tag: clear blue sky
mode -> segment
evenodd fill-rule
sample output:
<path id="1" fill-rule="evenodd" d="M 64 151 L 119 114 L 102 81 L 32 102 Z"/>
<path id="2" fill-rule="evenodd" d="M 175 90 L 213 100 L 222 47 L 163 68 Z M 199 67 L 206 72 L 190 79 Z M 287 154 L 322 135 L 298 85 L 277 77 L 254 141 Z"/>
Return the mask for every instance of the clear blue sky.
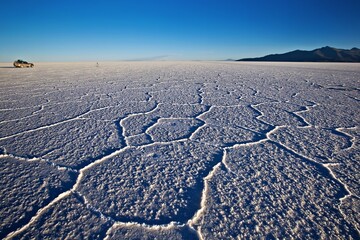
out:
<path id="1" fill-rule="evenodd" d="M 328 45 L 340 48 L 360 47 L 360 0 L 184 0 L 124 0 L 110 1 L 102 0 L 94 1 L 58 0 L 0 0 L 0 61 L 13 61 L 18 58 L 34 61 L 86 61 L 154 59 L 195 60 L 211 60 L 260 56 L 271 53 L 278 53 L 298 49 L 308 50 Z"/>

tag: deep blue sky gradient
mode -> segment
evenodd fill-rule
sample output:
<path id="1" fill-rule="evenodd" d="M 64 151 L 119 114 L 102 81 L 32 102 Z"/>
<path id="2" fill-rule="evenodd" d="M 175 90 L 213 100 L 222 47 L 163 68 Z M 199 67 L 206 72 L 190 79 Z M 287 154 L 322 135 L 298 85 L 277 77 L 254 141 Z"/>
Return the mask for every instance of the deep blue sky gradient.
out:
<path id="1" fill-rule="evenodd" d="M 260 56 L 271 53 L 279 53 L 297 49 L 309 50 L 327 45 L 340 48 L 360 47 L 360 0 L 354 0 L 196 0 L 161 0 L 75 1 L 23 0 L 13 1 L 0 0 L 0 61 L 13 61 L 19 57 L 31 61 L 87 61 L 156 59 L 161 60 L 216 60 Z"/>

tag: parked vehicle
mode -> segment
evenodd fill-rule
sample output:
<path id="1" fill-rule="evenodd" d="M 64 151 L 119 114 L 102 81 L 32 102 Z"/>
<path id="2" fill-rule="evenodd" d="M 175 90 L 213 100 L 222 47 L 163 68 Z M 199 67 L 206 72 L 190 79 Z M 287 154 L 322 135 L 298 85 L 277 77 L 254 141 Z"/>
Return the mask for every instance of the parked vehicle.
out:
<path id="1" fill-rule="evenodd" d="M 28 67 L 26 68 L 30 67 L 32 68 L 33 66 L 34 68 L 34 64 L 33 63 L 29 63 L 25 61 L 19 59 L 19 60 L 14 61 L 14 64 L 13 62 L 14 67 L 21 68 Z"/>

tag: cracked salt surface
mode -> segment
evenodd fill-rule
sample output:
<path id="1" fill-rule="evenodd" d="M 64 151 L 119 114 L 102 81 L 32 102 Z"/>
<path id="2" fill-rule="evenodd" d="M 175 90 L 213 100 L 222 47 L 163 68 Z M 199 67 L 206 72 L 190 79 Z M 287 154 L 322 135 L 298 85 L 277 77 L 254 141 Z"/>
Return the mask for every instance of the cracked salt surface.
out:
<path id="1" fill-rule="evenodd" d="M 359 208 L 360 204 L 359 89 L 360 72 L 357 64 L 245 63 L 217 62 L 108 62 L 96 68 L 89 63 L 67 64 L 44 63 L 29 71 L 22 69 L 0 69 L 0 174 L 1 178 L 0 237 L 8 239 L 51 238 L 78 239 L 228 239 L 251 238 L 321 238 L 360 239 Z"/>

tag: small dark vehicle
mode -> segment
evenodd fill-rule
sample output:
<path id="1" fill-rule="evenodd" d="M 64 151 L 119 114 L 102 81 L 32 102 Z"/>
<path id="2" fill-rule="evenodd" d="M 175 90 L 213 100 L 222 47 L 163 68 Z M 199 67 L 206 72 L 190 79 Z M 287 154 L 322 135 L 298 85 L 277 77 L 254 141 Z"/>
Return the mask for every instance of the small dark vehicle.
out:
<path id="1" fill-rule="evenodd" d="M 25 61 L 19 59 L 19 60 L 14 61 L 14 64 L 13 62 L 14 67 L 21 68 L 28 67 L 26 68 L 30 67 L 32 68 L 33 66 L 34 68 L 34 64 L 33 63 L 29 63 Z"/>

